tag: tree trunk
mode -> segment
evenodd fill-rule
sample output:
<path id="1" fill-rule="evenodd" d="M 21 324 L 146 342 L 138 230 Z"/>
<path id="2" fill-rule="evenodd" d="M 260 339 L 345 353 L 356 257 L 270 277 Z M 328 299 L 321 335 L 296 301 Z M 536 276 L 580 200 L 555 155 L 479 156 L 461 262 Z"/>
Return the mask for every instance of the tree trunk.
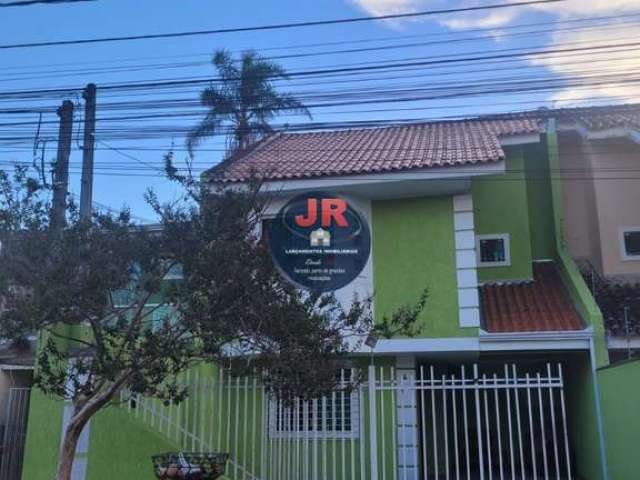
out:
<path id="1" fill-rule="evenodd" d="M 56 480 L 71 480 L 71 475 L 73 463 L 75 456 L 77 444 L 84 426 L 88 423 L 89 417 L 83 418 L 87 412 L 85 411 L 77 412 L 74 404 L 74 412 L 70 421 L 65 430 L 61 448 L 59 458 L 56 476 Z"/>
<path id="2" fill-rule="evenodd" d="M 116 380 L 103 390 L 91 397 L 78 402 L 74 401 L 73 406 L 73 413 L 69 422 L 65 430 L 59 457 L 56 476 L 56 480 L 71 480 L 71 474 L 76 451 L 77 444 L 83 429 L 94 414 L 95 414 L 109 402 L 117 393 L 126 381 L 131 372 L 125 370 Z"/>

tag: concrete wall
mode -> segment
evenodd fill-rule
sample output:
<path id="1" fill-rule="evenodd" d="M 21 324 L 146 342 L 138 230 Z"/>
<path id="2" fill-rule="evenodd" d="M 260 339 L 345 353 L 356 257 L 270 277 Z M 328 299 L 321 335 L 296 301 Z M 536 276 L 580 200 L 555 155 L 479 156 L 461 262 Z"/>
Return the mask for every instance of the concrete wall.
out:
<path id="1" fill-rule="evenodd" d="M 625 226 L 640 226 L 640 178 L 637 173 L 640 165 L 640 145 L 629 140 L 620 138 L 607 140 L 585 141 L 575 134 L 563 134 L 560 138 L 560 154 L 562 186 L 565 209 L 564 235 L 570 252 L 575 258 L 587 258 L 603 274 L 609 276 L 640 274 L 640 260 L 623 260 L 619 236 L 619 228 Z"/>

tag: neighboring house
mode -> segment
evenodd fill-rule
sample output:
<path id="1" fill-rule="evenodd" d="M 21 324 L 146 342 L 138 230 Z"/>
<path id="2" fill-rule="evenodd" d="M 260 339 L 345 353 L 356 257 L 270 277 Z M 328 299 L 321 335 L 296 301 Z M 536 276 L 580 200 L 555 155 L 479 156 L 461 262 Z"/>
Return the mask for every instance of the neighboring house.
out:
<path id="1" fill-rule="evenodd" d="M 596 108 L 558 111 L 559 142 L 563 200 L 565 205 L 564 233 L 569 251 L 581 264 L 587 281 L 603 313 L 612 362 L 640 354 L 640 107 L 635 104 L 621 108 Z"/>
<path id="2" fill-rule="evenodd" d="M 19 345 L 14 343 L 0 343 L 0 480 L 8 480 L 19 477 L 22 467 L 29 409 L 29 400 L 33 376 L 35 340 L 31 340 Z"/>
<path id="3" fill-rule="evenodd" d="M 615 391 L 626 377 L 609 367 L 604 375 L 596 370 L 609 364 L 602 316 L 572 255 L 581 258 L 573 232 L 572 196 L 564 173 L 565 137 L 581 134 L 578 126 L 558 118 L 563 131 L 558 135 L 554 110 L 522 115 L 405 125 L 371 129 L 275 134 L 223 163 L 209 179 L 237 186 L 257 172 L 263 177 L 265 189 L 278 194 L 267 216 L 274 214 L 290 197 L 312 190 L 329 190 L 349 199 L 367 219 L 372 237 L 372 254 L 358 279 L 335 294 L 346 305 L 355 294 L 373 295 L 376 319 L 416 300 L 425 287 L 430 291 L 426 307 L 420 316 L 420 333 L 414 338 L 381 339 L 365 347 L 346 364 L 340 379 L 346 383 L 361 370 L 365 380 L 352 392 L 340 391 L 323 398 L 284 404 L 268 396 L 253 378 L 236 378 L 208 364 L 183 376 L 191 396 L 178 407 L 145 397 L 99 414 L 91 425 L 74 479 L 153 478 L 149 455 L 169 450 L 224 451 L 232 456 L 226 476 L 233 479 L 294 480 L 302 479 L 535 478 L 629 478 L 617 472 L 640 468 L 636 455 L 629 454 L 620 462 L 622 430 L 618 417 L 600 413 L 615 404 Z M 31 407 L 31 420 L 49 418 L 55 425 L 44 432 L 30 426 L 24 480 L 48 480 L 56 459 L 64 408 L 36 393 Z M 627 273 L 607 263 L 603 275 Z M 607 392 L 599 393 L 598 378 L 605 377 Z M 629 419 L 627 429 L 639 428 L 640 419 Z M 319 233 L 313 241 L 328 241 Z M 607 459 L 617 462 L 607 469 Z"/>

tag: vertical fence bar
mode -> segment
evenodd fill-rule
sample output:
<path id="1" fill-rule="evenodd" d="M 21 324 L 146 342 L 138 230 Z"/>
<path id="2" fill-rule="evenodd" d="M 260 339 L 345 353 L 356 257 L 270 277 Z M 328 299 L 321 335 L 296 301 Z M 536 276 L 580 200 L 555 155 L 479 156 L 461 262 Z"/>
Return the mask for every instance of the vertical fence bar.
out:
<path id="1" fill-rule="evenodd" d="M 352 422 L 353 418 L 359 418 L 363 415 L 363 411 L 359 410 L 357 416 L 353 416 L 353 414 L 349 420 L 350 430 L 350 474 L 351 480 L 356 480 L 355 458 L 356 454 L 355 445 L 355 431 L 356 425 Z M 354 368 L 350 369 L 351 388 L 355 388 L 352 386 L 355 384 L 356 376 L 356 372 Z M 351 400 L 353 393 L 350 391 L 347 401 L 349 401 L 349 409 L 350 413 L 355 404 Z M 365 441 L 361 436 L 359 442 Z M 359 420 L 358 427 L 359 429 Z"/>
<path id="2" fill-rule="evenodd" d="M 240 399 L 239 397 L 241 389 L 241 379 L 238 375 L 236 378 L 236 402 L 234 402 L 235 417 L 234 426 L 234 468 L 234 480 L 238 478 L 239 451 L 239 424 Z"/>
<path id="3" fill-rule="evenodd" d="M 219 367 L 218 384 L 217 407 L 218 412 L 217 433 L 217 443 L 216 447 L 222 451 L 222 412 L 223 408 L 222 404 L 223 400 L 223 387 L 225 386 L 224 377 L 224 372 L 222 367 Z"/>
<path id="4" fill-rule="evenodd" d="M 461 368 L 461 375 L 463 390 L 462 389 L 463 409 L 463 421 L 465 436 L 464 438 L 465 442 L 465 460 L 466 464 L 467 480 L 471 480 L 470 453 L 469 436 L 468 421 L 467 398 L 467 393 L 466 384 L 467 384 L 465 367 L 463 365 Z"/>
<path id="5" fill-rule="evenodd" d="M 346 480 L 346 460 L 345 451 L 347 438 L 346 437 L 347 431 L 346 429 L 347 421 L 345 403 L 347 399 L 345 389 L 346 388 L 345 381 L 345 372 L 343 368 L 340 373 L 341 379 L 340 403 L 341 409 L 341 477 Z"/>
<path id="6" fill-rule="evenodd" d="M 547 363 L 547 375 L 550 385 L 548 390 L 549 396 L 551 416 L 552 426 L 553 445 L 554 451 L 554 460 L 555 472 L 556 478 L 560 478 L 560 473 L 559 458 L 557 440 L 557 433 L 555 413 L 554 396 L 553 387 L 551 386 L 552 376 L 551 366 L 550 363 Z"/>
<path id="7" fill-rule="evenodd" d="M 321 416 L 322 428 L 322 476 L 323 480 L 327 480 L 328 476 L 328 467 L 327 446 L 328 438 L 327 434 L 329 422 L 327 416 L 327 399 L 326 395 L 322 397 L 322 412 Z"/>
<path id="8" fill-rule="evenodd" d="M 274 402 L 277 402 L 276 430 L 277 434 L 276 445 L 277 451 L 277 455 L 276 472 L 275 478 L 280 479 L 282 478 L 282 447 L 283 425 L 283 408 L 281 399 L 274 398 Z"/>
<path id="9" fill-rule="evenodd" d="M 368 379 L 369 392 L 370 434 L 370 462 L 371 466 L 369 479 L 373 480 L 378 480 L 377 440 L 377 423 L 376 400 L 376 389 L 375 366 L 369 366 Z"/>
<path id="10" fill-rule="evenodd" d="M 571 480 L 572 476 L 568 437 L 567 425 L 565 405 L 564 392 L 563 388 L 564 384 L 562 369 L 562 365 L 558 363 L 558 374 L 561 381 L 560 397 L 561 401 L 561 407 L 562 419 L 564 435 L 564 441 L 565 453 L 567 469 L 567 478 Z"/>
<path id="11" fill-rule="evenodd" d="M 500 479 L 504 480 L 503 458 L 502 449 L 501 426 L 500 420 L 499 397 L 499 393 L 497 376 L 494 372 L 493 378 L 494 388 L 495 409 L 496 415 L 497 439 L 498 443 L 499 463 L 499 467 Z"/>
<path id="12" fill-rule="evenodd" d="M 484 480 L 484 456 L 483 452 L 482 429 L 480 405 L 480 391 L 478 383 L 479 379 L 478 374 L 478 368 L 477 364 L 474 364 L 473 369 L 474 391 L 475 401 L 478 447 L 479 469 L 480 480 Z"/>
<path id="13" fill-rule="evenodd" d="M 425 388 L 424 367 L 421 365 L 419 369 L 420 386 L 419 390 L 421 414 L 421 427 L 422 449 L 422 468 L 424 480 L 427 480 L 428 476 L 428 466 L 426 432 L 426 418 L 425 395 L 426 390 Z"/>
<path id="14" fill-rule="evenodd" d="M 193 405 L 193 410 L 191 422 L 190 421 L 191 425 L 188 424 L 189 432 L 191 436 L 191 447 L 192 451 L 196 451 L 196 446 L 198 426 L 198 411 L 199 389 L 199 374 L 196 370 L 194 373 L 193 391 L 192 395 Z"/>
<path id="15" fill-rule="evenodd" d="M 318 446 L 318 429 L 320 420 L 319 417 L 319 403 L 317 399 L 314 399 L 312 402 L 313 412 L 312 410 L 313 434 L 313 480 L 317 480 L 319 472 L 318 473 L 319 468 L 318 461 L 319 463 Z"/>
<path id="16" fill-rule="evenodd" d="M 226 436 L 225 447 L 228 453 L 231 446 L 231 407 L 232 403 L 231 398 L 231 393 L 232 383 L 231 374 L 229 371 L 227 374 L 227 379 L 225 383 L 225 386 L 227 390 L 227 402 L 226 409 L 227 413 L 226 418 Z"/>
<path id="17" fill-rule="evenodd" d="M 215 377 L 212 376 L 208 381 L 210 386 L 209 391 L 209 405 L 210 405 L 208 418 L 209 430 L 208 443 L 212 451 L 215 450 L 214 443 L 214 431 L 215 425 L 214 421 L 215 405 L 215 393 L 217 388 L 219 388 L 219 385 L 217 385 Z"/>
<path id="18" fill-rule="evenodd" d="M 549 479 L 548 474 L 547 455 L 546 440 L 544 416 L 544 410 L 542 396 L 542 383 L 540 373 L 538 372 L 536 377 L 537 383 L 537 393 L 539 405 L 539 414 L 541 429 L 541 439 L 543 454 L 543 466 L 544 476 L 545 480 Z"/>
<path id="19" fill-rule="evenodd" d="M 390 369 L 390 380 L 394 388 L 392 391 L 391 400 L 391 415 L 392 433 L 391 437 L 392 443 L 392 460 L 393 468 L 392 479 L 397 480 L 398 470 L 398 460 L 397 456 L 398 444 L 398 433 L 399 431 L 397 427 L 397 390 L 398 384 L 396 371 L 393 366 Z"/>
<path id="20" fill-rule="evenodd" d="M 486 441 L 487 458 L 488 470 L 488 474 L 489 480 L 492 480 L 493 476 L 492 462 L 492 458 L 493 454 L 491 449 L 490 426 L 488 404 L 488 400 L 487 383 L 486 376 L 484 373 L 482 377 L 484 408 Z"/>
<path id="21" fill-rule="evenodd" d="M 522 478 L 525 478 L 524 448 L 523 446 L 521 421 L 520 408 L 520 403 L 518 386 L 518 382 L 517 369 L 515 364 L 512 364 L 512 368 L 514 385 L 514 393 L 516 410 L 517 430 L 518 434 L 519 452 L 521 471 Z"/>
<path id="22" fill-rule="evenodd" d="M 249 383 L 249 378 L 245 376 L 244 379 L 244 387 L 243 392 L 244 398 L 243 417 L 244 415 L 243 424 L 243 438 L 242 457 L 243 473 L 242 478 L 245 480 L 247 471 L 247 457 L 247 447 L 248 443 L 247 439 L 248 423 L 248 405 L 249 391 L 248 387 Z M 239 453 L 236 453 L 237 462 L 239 459 Z"/>
<path id="23" fill-rule="evenodd" d="M 513 447 L 513 433 L 512 420 L 511 403 L 509 383 L 510 383 L 508 365 L 504 365 L 505 392 L 507 409 L 508 428 L 509 440 L 510 467 L 511 475 L 512 480 L 515 480 L 515 463 Z"/>
<path id="24" fill-rule="evenodd" d="M 201 448 L 204 452 L 206 443 L 205 439 L 205 435 L 207 423 L 206 418 L 206 409 L 207 387 L 207 379 L 204 379 L 201 383 L 201 390 L 200 388 L 201 396 L 201 401 L 200 405 L 201 417 L 200 421 L 201 429 L 201 439 L 200 437 Z"/>
<path id="25" fill-rule="evenodd" d="M 311 433 L 310 416 L 310 402 L 306 400 L 303 404 L 303 422 L 304 442 L 304 446 L 303 450 L 304 454 L 303 469 L 303 476 L 304 480 L 309 480 L 309 466 L 311 459 L 309 448 L 309 437 Z"/>
<path id="26" fill-rule="evenodd" d="M 435 384 L 434 367 L 430 365 L 430 377 L 431 399 L 432 423 L 432 427 L 434 455 L 434 478 L 438 479 L 438 451 L 437 434 L 436 411 Z"/>
<path id="27" fill-rule="evenodd" d="M 386 480 L 386 449 L 385 420 L 386 422 L 385 413 L 385 384 L 384 367 L 381 366 L 379 370 L 380 372 L 379 383 L 380 381 L 380 409 L 381 413 L 380 426 L 380 435 L 381 453 L 382 451 L 381 460 L 381 476 L 382 480 Z"/>
<path id="28" fill-rule="evenodd" d="M 332 447 L 332 478 L 337 479 L 337 469 L 337 416 L 336 393 L 334 388 L 331 394 L 331 414 L 332 418 L 331 420 L 333 436 Z"/>
<path id="29" fill-rule="evenodd" d="M 530 376 L 528 372 L 526 375 L 526 388 L 527 400 L 528 412 L 530 440 L 530 444 L 532 460 L 533 477 L 536 478 L 537 476 L 537 471 L 536 458 L 534 436 L 534 429 L 532 411 L 531 397 L 530 386 Z"/>
<path id="30" fill-rule="evenodd" d="M 260 390 L 262 421 L 260 461 L 261 466 L 260 471 L 261 476 L 266 480 L 271 479 L 271 470 L 269 466 L 271 463 L 270 459 L 272 458 L 270 446 L 272 441 L 272 434 L 270 426 L 270 418 L 271 412 L 269 406 L 269 401 L 265 387 L 261 387 Z M 270 462 L 266 462 L 268 458 Z"/>
<path id="31" fill-rule="evenodd" d="M 441 379 L 442 395 L 443 421 L 444 429 L 443 427 L 444 445 L 444 460 L 445 476 L 446 480 L 449 480 L 449 453 L 448 430 L 448 418 L 447 395 L 447 384 L 445 375 L 442 375 Z"/>
<path id="32" fill-rule="evenodd" d="M 300 430 L 300 404 L 303 400 L 299 398 L 296 398 L 295 409 L 295 414 L 293 417 L 295 436 L 296 434 L 296 447 L 295 474 L 294 478 L 300 478 L 300 454 L 302 439 L 302 433 L 304 429 Z"/>
<path id="33" fill-rule="evenodd" d="M 258 471 L 255 462 L 257 446 L 257 378 L 254 376 L 252 384 L 252 414 L 251 431 L 252 429 L 251 438 L 251 465 L 252 473 L 255 477 Z"/>
<path id="34" fill-rule="evenodd" d="M 365 410 L 364 391 L 364 387 L 360 385 L 359 389 L 360 395 L 359 394 L 360 417 L 359 421 L 360 437 L 360 480 L 366 480 L 366 468 L 365 441 L 366 443 L 365 434 Z"/>
<path id="35" fill-rule="evenodd" d="M 455 377 L 452 373 L 451 378 L 452 391 L 451 392 L 452 398 L 453 416 L 452 414 L 453 421 L 454 449 L 455 469 L 456 475 L 456 480 L 460 480 L 460 464 L 458 444 L 458 435 L 457 402 L 456 389 L 455 387 L 456 381 Z M 465 390 L 461 390 L 463 394 Z"/>

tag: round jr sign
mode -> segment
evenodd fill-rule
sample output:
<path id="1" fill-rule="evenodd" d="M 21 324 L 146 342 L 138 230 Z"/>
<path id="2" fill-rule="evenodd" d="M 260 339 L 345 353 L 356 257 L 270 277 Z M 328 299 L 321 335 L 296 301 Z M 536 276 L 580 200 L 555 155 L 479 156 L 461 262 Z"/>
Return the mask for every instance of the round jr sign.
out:
<path id="1" fill-rule="evenodd" d="M 271 225 L 269 242 L 273 259 L 283 275 L 297 286 L 307 289 L 322 292 L 337 290 L 347 285 L 359 275 L 369 258 L 371 241 L 367 223 L 345 197 L 325 192 L 311 192 L 295 197 L 282 208 Z"/>

